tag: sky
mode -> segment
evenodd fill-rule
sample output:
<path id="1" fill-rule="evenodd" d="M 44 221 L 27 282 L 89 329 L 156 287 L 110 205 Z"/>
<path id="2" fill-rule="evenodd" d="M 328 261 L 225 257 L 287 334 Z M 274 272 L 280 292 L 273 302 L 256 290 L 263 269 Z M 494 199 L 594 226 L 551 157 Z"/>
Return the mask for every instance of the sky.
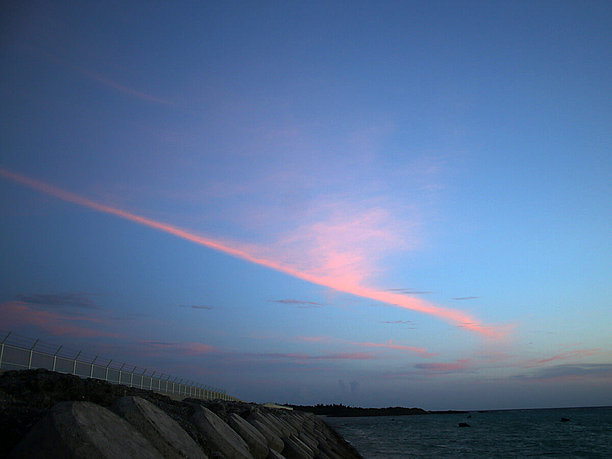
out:
<path id="1" fill-rule="evenodd" d="M 151 368 L 220 388 L 245 401 L 303 404 L 342 403 L 357 406 L 416 406 L 428 409 L 489 409 L 611 405 L 612 401 L 612 47 L 612 3 L 604 1 L 536 1 L 165 2 L 7 1 L 0 8 L 0 329 Z"/>

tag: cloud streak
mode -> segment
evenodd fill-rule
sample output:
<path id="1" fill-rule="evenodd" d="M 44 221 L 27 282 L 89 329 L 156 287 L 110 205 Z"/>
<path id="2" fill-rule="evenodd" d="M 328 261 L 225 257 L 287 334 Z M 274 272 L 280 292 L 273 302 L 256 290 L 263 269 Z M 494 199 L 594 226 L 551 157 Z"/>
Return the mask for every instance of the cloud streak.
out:
<path id="1" fill-rule="evenodd" d="M 567 381 L 587 378 L 591 379 L 612 378 L 612 364 L 604 363 L 602 364 L 571 364 L 557 365 L 550 367 L 540 369 L 530 374 L 523 374 L 515 376 L 514 379 L 523 380 L 546 381 Z"/>
<path id="2" fill-rule="evenodd" d="M 426 348 L 417 347 L 413 346 L 400 345 L 392 343 L 392 340 L 389 340 L 389 343 L 380 343 L 364 342 L 356 343 L 357 345 L 366 347 L 375 348 L 379 348 L 395 350 L 403 350 L 413 352 L 425 357 L 431 357 L 437 355 L 427 352 Z"/>
<path id="3" fill-rule="evenodd" d="M 80 293 L 58 293 L 54 294 L 42 294 L 18 295 L 14 298 L 19 302 L 56 307 L 71 307 L 89 309 L 99 309 L 99 306 L 95 304 L 92 300 L 85 295 Z"/>
<path id="4" fill-rule="evenodd" d="M 314 273 L 292 267 L 273 259 L 255 255 L 237 244 L 223 242 L 195 234 L 175 226 L 145 217 L 114 207 L 108 206 L 29 177 L 5 169 L 0 167 L 0 176 L 38 191 L 75 204 L 125 219 L 169 234 L 252 263 L 272 269 L 311 283 L 356 296 L 373 300 L 393 306 L 428 314 L 445 320 L 484 336 L 492 338 L 500 338 L 504 334 L 498 329 L 484 324 L 463 311 L 437 306 L 423 300 L 405 295 L 364 286 L 360 282 L 363 278 L 364 273 L 358 270 L 358 276 L 353 275 L 354 268 L 361 258 L 353 258 L 349 253 L 332 253 L 333 256 L 327 256 L 324 270 Z M 326 244 L 317 245 L 317 250 L 325 252 Z M 342 235 L 342 228 L 333 228 L 338 234 Z M 344 275 L 345 270 L 350 275 Z"/>
<path id="5" fill-rule="evenodd" d="M 291 299 L 282 299 L 278 300 L 271 300 L 269 301 L 284 304 L 295 305 L 299 308 L 318 308 L 323 307 L 323 305 L 319 303 L 308 301 L 299 300 Z"/>
<path id="6" fill-rule="evenodd" d="M 554 355 L 550 357 L 544 359 L 536 360 L 531 363 L 534 365 L 540 365 L 555 361 L 562 360 L 566 360 L 570 359 L 596 355 L 600 353 L 602 349 L 596 348 L 598 349 L 582 349 L 570 351 Z"/>
<path id="7" fill-rule="evenodd" d="M 179 307 L 186 308 L 188 308 L 200 310 L 211 310 L 215 307 L 212 306 L 204 305 L 179 305 Z"/>
<path id="8" fill-rule="evenodd" d="M 444 373 L 451 373 L 464 371 L 470 367 L 470 361 L 466 359 L 462 359 L 451 363 L 424 363 L 416 364 L 415 368 L 429 372 Z"/>
<path id="9" fill-rule="evenodd" d="M 315 355 L 300 353 L 275 353 L 259 354 L 258 356 L 266 358 L 273 358 L 288 359 L 297 361 L 326 360 L 366 360 L 375 359 L 374 355 L 369 353 L 349 352 L 337 352 L 339 353 L 334 353 Z"/>
<path id="10" fill-rule="evenodd" d="M 120 84 L 99 74 L 80 68 L 76 68 L 80 73 L 90 78 L 104 86 L 111 88 L 123 93 L 146 101 L 167 105 L 176 105 L 169 101 L 134 89 Z"/>
<path id="11" fill-rule="evenodd" d="M 391 289 L 387 289 L 387 291 L 392 292 L 400 293 L 406 295 L 411 295 L 430 294 L 434 292 L 430 291 L 420 290 L 409 288 L 395 288 Z"/>
<path id="12" fill-rule="evenodd" d="M 13 328 L 28 326 L 35 326 L 53 335 L 80 337 L 102 337 L 123 338 L 120 334 L 105 331 L 98 328 L 92 328 L 79 324 L 79 322 L 92 323 L 98 324 L 105 323 L 103 319 L 78 315 L 66 315 L 56 310 L 40 309 L 38 305 L 34 305 L 20 301 L 11 301 L 0 304 L 0 310 L 2 314 L 4 327 Z"/>
<path id="13" fill-rule="evenodd" d="M 144 340 L 139 343 L 149 346 L 153 349 L 153 354 L 158 353 L 163 353 L 182 354 L 191 356 L 214 353 L 219 351 L 213 346 L 198 342 L 188 342 L 182 343 L 158 341 Z"/>

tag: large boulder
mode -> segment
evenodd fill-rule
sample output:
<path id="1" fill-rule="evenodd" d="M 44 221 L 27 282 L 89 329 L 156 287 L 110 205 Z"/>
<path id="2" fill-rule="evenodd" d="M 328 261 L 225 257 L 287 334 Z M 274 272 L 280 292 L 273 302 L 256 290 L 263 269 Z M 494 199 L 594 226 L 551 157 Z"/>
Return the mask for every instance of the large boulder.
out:
<path id="1" fill-rule="evenodd" d="M 309 449 L 304 443 L 294 437 L 283 438 L 285 447 L 282 453 L 287 459 L 310 459 L 314 458 L 314 452 Z"/>
<path id="2" fill-rule="evenodd" d="M 198 429 L 212 446 L 213 450 L 218 451 L 227 459 L 253 459 L 253 457 L 246 442 L 224 421 L 210 410 L 198 404 L 194 410 L 192 417 L 192 421 Z"/>
<path id="3" fill-rule="evenodd" d="M 249 419 L 249 423 L 251 423 L 266 439 L 268 445 L 270 449 L 273 449 L 278 452 L 283 452 L 284 444 L 279 435 L 276 434 L 267 427 L 267 425 L 256 419 Z"/>
<path id="4" fill-rule="evenodd" d="M 304 432 L 297 432 L 299 433 L 295 436 L 308 446 L 311 450 L 316 451 L 317 451 L 318 447 L 318 442 L 316 439 L 309 435 Z"/>
<path id="5" fill-rule="evenodd" d="M 265 459 L 268 455 L 268 449 L 266 438 L 252 425 L 236 413 L 231 413 L 228 417 L 228 423 L 233 430 L 240 435 L 247 444 L 251 453 L 255 459 Z"/>
<path id="6" fill-rule="evenodd" d="M 277 436 L 281 438 L 285 435 L 272 419 L 266 416 L 259 411 L 255 411 L 249 416 L 248 421 L 250 422 L 254 421 L 258 421 L 263 424 Z"/>
<path id="7" fill-rule="evenodd" d="M 21 441 L 13 450 L 9 457 L 20 458 L 55 458 L 62 457 L 92 459 L 97 458 L 117 458 L 122 457 L 159 458 L 163 457 L 157 449 L 129 423 L 111 411 L 93 403 L 72 401 L 59 403 L 52 408 L 48 415 L 39 422 Z"/>
<path id="8" fill-rule="evenodd" d="M 268 455 L 266 459 L 287 459 L 282 454 L 270 448 L 269 451 Z"/>
<path id="9" fill-rule="evenodd" d="M 154 446 L 167 458 L 181 458 L 185 457 L 203 459 L 208 458 L 200 447 L 174 419 L 150 402 L 140 397 L 128 396 L 118 399 L 112 407 L 113 410 L 125 419 L 139 431 Z"/>

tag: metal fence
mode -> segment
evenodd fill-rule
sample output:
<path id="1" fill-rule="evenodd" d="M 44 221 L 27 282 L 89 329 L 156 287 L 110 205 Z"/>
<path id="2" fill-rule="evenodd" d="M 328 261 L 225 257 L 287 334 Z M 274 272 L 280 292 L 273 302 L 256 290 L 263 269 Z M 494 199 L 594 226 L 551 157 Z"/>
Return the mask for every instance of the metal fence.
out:
<path id="1" fill-rule="evenodd" d="M 106 359 L 97 355 L 90 355 L 80 351 L 71 350 L 62 346 L 45 343 L 39 340 L 21 336 L 11 332 L 0 331 L 0 369 L 11 370 L 42 368 L 58 372 L 71 374 L 86 378 L 93 378 L 103 380 L 110 383 L 154 391 L 165 394 L 204 399 L 240 400 L 227 394 L 225 390 L 201 384 L 170 375 L 124 363 Z"/>

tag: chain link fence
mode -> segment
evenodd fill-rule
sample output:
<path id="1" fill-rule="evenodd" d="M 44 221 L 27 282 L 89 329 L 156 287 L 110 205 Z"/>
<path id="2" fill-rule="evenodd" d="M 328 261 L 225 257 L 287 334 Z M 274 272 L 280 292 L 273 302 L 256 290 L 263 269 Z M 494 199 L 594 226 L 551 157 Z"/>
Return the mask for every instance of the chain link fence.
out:
<path id="1" fill-rule="evenodd" d="M 43 342 L 39 340 L 21 336 L 10 331 L 0 331 L 0 369 L 7 370 L 17 370 L 39 368 L 76 375 L 83 378 L 93 378 L 103 380 L 111 383 L 155 391 L 164 394 L 205 399 L 240 400 L 229 395 L 222 389 L 197 383 L 167 374 L 125 363 L 106 359 L 97 355 L 86 354 L 80 350 L 72 350 L 61 345 L 55 345 Z"/>

